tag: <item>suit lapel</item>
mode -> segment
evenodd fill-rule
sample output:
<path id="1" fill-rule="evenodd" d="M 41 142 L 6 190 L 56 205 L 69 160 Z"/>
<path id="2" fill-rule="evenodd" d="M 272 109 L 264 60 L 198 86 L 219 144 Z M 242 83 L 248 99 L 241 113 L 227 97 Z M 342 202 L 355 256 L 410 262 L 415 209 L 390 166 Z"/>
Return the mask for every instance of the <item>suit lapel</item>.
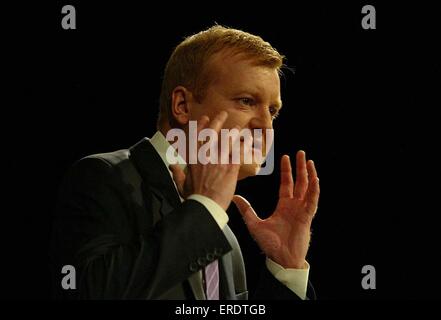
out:
<path id="1" fill-rule="evenodd" d="M 231 300 L 235 300 L 235 288 L 233 274 L 233 264 L 231 251 L 221 257 L 219 261 L 220 291 L 220 299 Z M 224 229 L 224 234 L 229 242 L 234 251 L 235 245 L 233 245 L 237 242 L 236 238 L 231 236 L 233 234 L 227 224 Z"/>
<path id="2" fill-rule="evenodd" d="M 182 203 L 169 172 L 165 166 L 161 158 L 147 138 L 146 137 L 130 148 L 130 158 L 142 177 L 144 184 L 161 200 L 160 211 L 163 217 Z M 235 254 L 240 254 L 240 261 L 233 261 L 234 258 L 231 252 L 221 257 L 219 261 L 220 291 L 220 299 L 237 299 L 235 287 L 234 270 L 238 268 L 232 263 L 239 263 L 241 268 L 243 268 L 243 262 L 237 240 L 228 225 L 224 228 L 224 233 L 234 250 L 239 251 Z M 201 278 L 201 273 L 199 272 L 190 277 L 189 282 L 196 299 L 203 299 L 204 295 Z M 243 269 L 239 271 L 244 273 Z"/>
<path id="3" fill-rule="evenodd" d="M 146 137 L 130 148 L 130 156 L 135 166 L 138 170 L 145 184 L 161 202 L 159 210 L 162 216 L 166 215 L 176 207 L 181 204 L 181 201 L 169 172 L 165 166 L 160 156 L 147 138 Z M 204 300 L 205 296 L 202 283 L 202 276 L 201 272 L 195 272 L 188 280 L 188 284 L 194 296 L 198 300 Z M 168 299 L 183 299 L 183 292 L 185 292 L 185 284 L 179 284 L 161 298 Z M 158 217 L 152 221 L 160 219 L 161 217 Z"/>
<path id="4" fill-rule="evenodd" d="M 130 155 L 136 168 L 137 168 L 142 178 L 151 190 L 161 201 L 161 206 L 160 210 L 162 215 L 166 215 L 181 203 L 179 196 L 176 190 L 172 179 L 168 170 L 165 166 L 161 158 L 147 138 L 145 138 L 130 148 Z"/>
<path id="5" fill-rule="evenodd" d="M 227 224 L 223 231 L 232 248 L 230 252 L 224 255 L 220 260 L 220 287 L 222 296 L 221 299 L 234 300 L 240 300 L 247 299 L 248 295 L 244 262 L 242 257 L 241 250 L 236 237 Z"/>

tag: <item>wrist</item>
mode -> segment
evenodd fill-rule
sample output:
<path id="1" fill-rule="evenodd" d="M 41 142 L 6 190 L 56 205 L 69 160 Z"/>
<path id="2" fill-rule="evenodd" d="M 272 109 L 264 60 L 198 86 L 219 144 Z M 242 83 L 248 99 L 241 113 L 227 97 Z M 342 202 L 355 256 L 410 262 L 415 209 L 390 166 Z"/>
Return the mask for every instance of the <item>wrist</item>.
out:
<path id="1" fill-rule="evenodd" d="M 225 211 L 228 209 L 230 201 L 229 203 L 224 203 L 226 202 L 221 200 L 223 199 L 218 199 L 218 197 L 216 197 L 210 194 L 198 193 L 193 193 L 207 198 L 214 202 L 219 206 Z"/>
<path id="2" fill-rule="evenodd" d="M 278 264 L 282 267 L 286 269 L 306 269 L 307 267 L 307 263 L 305 259 L 298 260 L 284 261 L 280 261 L 276 259 L 272 258 L 269 258 Z"/>

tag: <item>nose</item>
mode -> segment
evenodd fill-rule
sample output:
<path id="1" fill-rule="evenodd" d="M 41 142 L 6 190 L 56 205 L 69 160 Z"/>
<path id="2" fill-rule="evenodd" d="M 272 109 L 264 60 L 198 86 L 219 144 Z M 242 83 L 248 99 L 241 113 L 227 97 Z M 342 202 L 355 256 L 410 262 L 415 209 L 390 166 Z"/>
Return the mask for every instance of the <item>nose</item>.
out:
<path id="1" fill-rule="evenodd" d="M 262 150 L 264 158 L 267 151 L 267 143 L 272 144 L 272 132 L 269 133 L 270 141 L 267 141 L 267 134 L 266 129 L 273 129 L 273 119 L 271 114 L 267 108 L 263 108 L 256 111 L 254 116 L 249 123 L 249 129 L 253 130 L 257 129 L 261 129 L 261 134 L 260 141 L 254 140 L 259 138 L 257 136 L 253 136 L 253 147 L 257 147 Z"/>
<path id="2" fill-rule="evenodd" d="M 256 112 L 255 116 L 251 119 L 249 126 L 250 126 L 250 129 L 272 129 L 273 127 L 273 119 L 271 114 L 268 109 L 269 108 L 263 108 L 260 110 L 256 111 Z"/>

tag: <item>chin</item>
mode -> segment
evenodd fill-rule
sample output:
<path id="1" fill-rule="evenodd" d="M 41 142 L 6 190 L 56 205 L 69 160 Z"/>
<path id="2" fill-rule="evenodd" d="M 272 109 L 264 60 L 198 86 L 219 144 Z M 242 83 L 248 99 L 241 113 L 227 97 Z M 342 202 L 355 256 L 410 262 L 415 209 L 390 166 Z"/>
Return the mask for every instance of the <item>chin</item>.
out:
<path id="1" fill-rule="evenodd" d="M 242 164 L 239 170 L 238 180 L 240 180 L 244 179 L 248 177 L 257 175 L 257 174 L 260 169 L 260 165 L 258 164 L 252 163 L 254 164 Z"/>

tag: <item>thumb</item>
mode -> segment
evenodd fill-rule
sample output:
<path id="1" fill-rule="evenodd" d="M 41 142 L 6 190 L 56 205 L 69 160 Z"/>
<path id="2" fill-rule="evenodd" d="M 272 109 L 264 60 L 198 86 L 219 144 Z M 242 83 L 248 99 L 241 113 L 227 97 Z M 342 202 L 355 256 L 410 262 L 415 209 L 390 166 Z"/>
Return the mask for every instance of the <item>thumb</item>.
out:
<path id="1" fill-rule="evenodd" d="M 252 224 L 254 224 L 262 220 L 259 218 L 254 210 L 248 201 L 243 197 L 239 195 L 234 195 L 232 200 L 235 204 L 243 218 L 245 222 L 248 226 Z"/>
<path id="2" fill-rule="evenodd" d="M 182 197 L 184 197 L 184 187 L 186 176 L 184 172 L 178 164 L 173 164 L 175 165 L 170 165 L 169 167 L 172 172 L 173 176 L 173 180 L 174 180 L 178 189 L 178 190 Z"/>

